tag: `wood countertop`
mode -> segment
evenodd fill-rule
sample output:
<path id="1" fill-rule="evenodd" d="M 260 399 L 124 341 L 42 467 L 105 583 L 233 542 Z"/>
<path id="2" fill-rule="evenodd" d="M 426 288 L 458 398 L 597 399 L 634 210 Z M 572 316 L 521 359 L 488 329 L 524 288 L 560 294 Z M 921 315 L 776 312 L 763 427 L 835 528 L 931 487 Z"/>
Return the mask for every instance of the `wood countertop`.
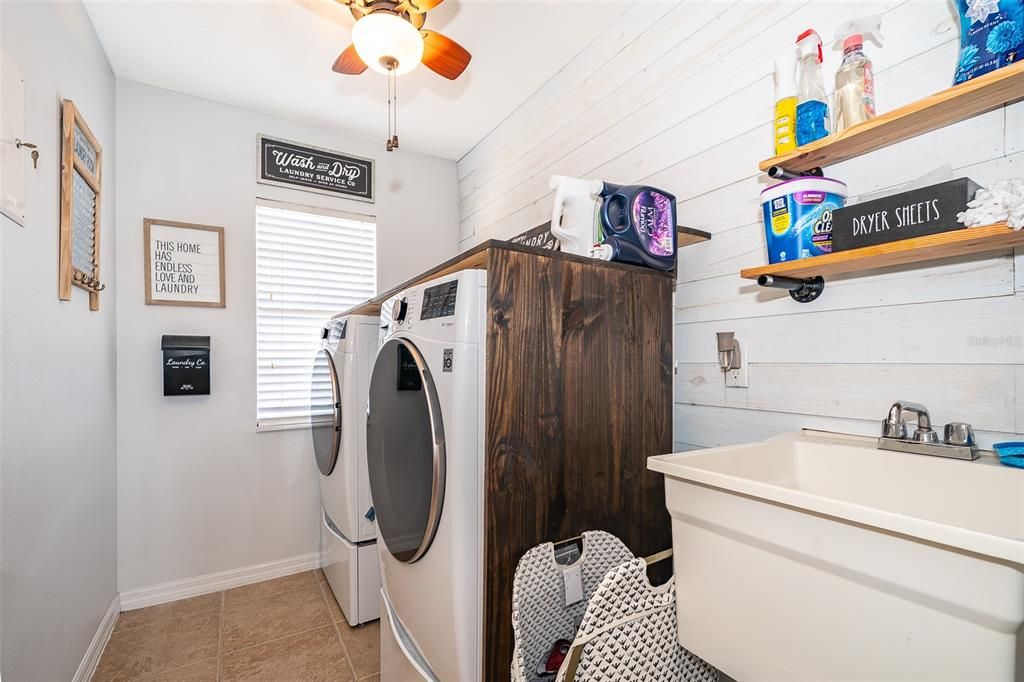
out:
<path id="1" fill-rule="evenodd" d="M 596 268 L 621 270 L 663 278 L 675 278 L 675 270 L 668 272 L 616 262 L 605 261 L 549 249 L 531 246 L 500 240 L 488 240 L 370 299 L 344 311 L 342 314 L 379 315 L 383 303 L 399 292 L 421 283 L 468 269 L 487 269 L 490 261 L 490 254 L 494 251 L 509 251 L 586 264 Z M 697 243 L 711 237 L 696 239 L 701 235 L 707 234 L 693 229 L 695 239 L 689 243 Z M 680 240 L 680 249 L 685 244 Z"/>

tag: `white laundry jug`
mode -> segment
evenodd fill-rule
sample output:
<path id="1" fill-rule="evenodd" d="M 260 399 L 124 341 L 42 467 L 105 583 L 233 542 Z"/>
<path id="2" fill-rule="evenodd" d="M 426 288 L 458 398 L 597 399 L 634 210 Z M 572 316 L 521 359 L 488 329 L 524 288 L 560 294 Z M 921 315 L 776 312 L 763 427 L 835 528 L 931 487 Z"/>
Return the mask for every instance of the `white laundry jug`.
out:
<path id="1" fill-rule="evenodd" d="M 589 180 L 556 175 L 550 177 L 549 186 L 555 193 L 551 222 L 551 233 L 560 240 L 562 252 L 586 256 L 591 256 L 591 248 L 602 240 L 600 221 L 596 219 L 596 213 L 599 203 L 596 198 L 602 190 L 603 184 L 600 180 Z"/>

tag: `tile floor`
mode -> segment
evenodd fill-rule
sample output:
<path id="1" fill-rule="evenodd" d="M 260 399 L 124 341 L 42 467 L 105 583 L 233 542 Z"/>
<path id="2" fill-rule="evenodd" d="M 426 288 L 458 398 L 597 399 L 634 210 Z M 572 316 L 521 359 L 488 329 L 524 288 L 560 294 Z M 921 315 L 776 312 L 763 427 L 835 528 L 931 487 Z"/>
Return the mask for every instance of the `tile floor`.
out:
<path id="1" fill-rule="evenodd" d="M 377 681 L 379 668 L 379 630 L 377 621 L 355 629 L 347 624 L 320 570 L 307 572 L 157 606 L 121 613 L 93 678 L 94 682 L 136 680 L 149 682 L 262 680 L 278 682 L 331 680 L 336 682 Z"/>

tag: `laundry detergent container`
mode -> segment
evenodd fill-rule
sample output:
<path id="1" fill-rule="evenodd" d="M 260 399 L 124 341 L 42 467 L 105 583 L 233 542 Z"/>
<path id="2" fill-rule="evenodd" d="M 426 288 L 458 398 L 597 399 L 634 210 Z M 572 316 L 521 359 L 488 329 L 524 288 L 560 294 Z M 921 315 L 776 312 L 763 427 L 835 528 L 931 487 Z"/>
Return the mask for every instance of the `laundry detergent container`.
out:
<path id="1" fill-rule="evenodd" d="M 845 206 L 847 191 L 845 183 L 834 179 L 817 177 L 803 177 L 773 185 L 761 192 L 761 198 L 769 263 L 773 264 L 832 253 L 832 212 Z"/>

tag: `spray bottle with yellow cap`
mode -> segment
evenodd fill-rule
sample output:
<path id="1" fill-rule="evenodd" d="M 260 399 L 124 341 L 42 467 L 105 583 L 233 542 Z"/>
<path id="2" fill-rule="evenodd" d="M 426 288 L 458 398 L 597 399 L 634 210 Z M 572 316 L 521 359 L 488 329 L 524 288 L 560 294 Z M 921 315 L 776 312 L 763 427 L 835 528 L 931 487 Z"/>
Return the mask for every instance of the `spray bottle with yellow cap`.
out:
<path id="1" fill-rule="evenodd" d="M 776 58 L 775 64 L 775 84 L 774 153 L 780 155 L 795 149 L 797 145 L 796 138 L 796 117 L 797 103 L 796 64 L 795 55 L 792 50 Z"/>

